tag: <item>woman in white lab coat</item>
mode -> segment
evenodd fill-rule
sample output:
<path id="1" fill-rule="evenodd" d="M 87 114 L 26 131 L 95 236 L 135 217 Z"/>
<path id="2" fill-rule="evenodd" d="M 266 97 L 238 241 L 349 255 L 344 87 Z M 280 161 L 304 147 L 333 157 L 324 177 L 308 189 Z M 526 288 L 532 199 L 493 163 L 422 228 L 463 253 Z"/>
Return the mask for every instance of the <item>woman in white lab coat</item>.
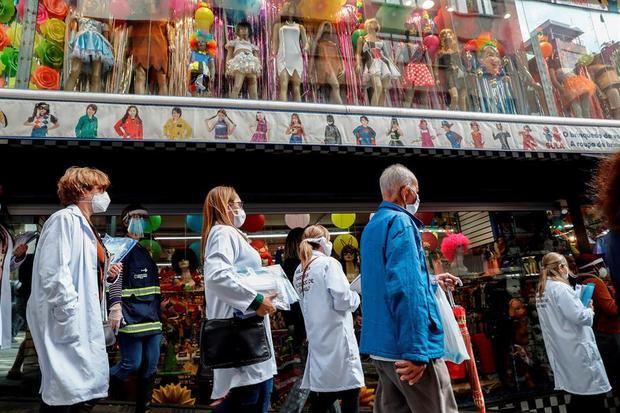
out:
<path id="1" fill-rule="evenodd" d="M 106 252 L 90 220 L 92 214 L 105 212 L 110 202 L 106 190 L 110 183 L 107 175 L 97 169 L 73 167 L 68 169 L 58 183 L 58 195 L 65 208 L 53 214 L 43 226 L 34 259 L 31 295 L 27 307 L 27 319 L 38 356 L 42 377 L 40 391 L 42 395 L 41 412 L 87 412 L 92 410 L 94 400 L 107 397 L 109 372 L 102 322 L 102 306 L 106 269 Z M 121 269 L 119 265 L 109 267 L 110 281 L 117 276 Z"/>
<path id="2" fill-rule="evenodd" d="M 314 225 L 307 228 L 299 248 L 301 263 L 295 274 L 294 285 L 300 296 L 300 302 L 305 322 L 309 351 L 301 387 L 311 389 L 312 413 L 326 413 L 335 400 L 342 400 L 342 413 L 357 413 L 359 409 L 359 391 L 364 385 L 364 377 L 357 343 L 354 333 L 352 314 L 360 305 L 360 296 L 352 290 L 340 263 L 330 256 L 332 248 L 329 232 L 323 226 Z"/>
<path id="3" fill-rule="evenodd" d="M 580 300 L 578 291 L 573 290 L 568 281 L 569 269 L 565 257 L 556 253 L 549 253 L 543 257 L 541 277 L 538 284 L 536 305 L 549 361 L 554 374 L 556 390 L 563 390 L 571 394 L 570 412 L 587 412 L 592 413 L 604 411 L 604 394 L 611 389 L 596 343 L 592 327 L 594 315 L 591 303 L 586 308 Z"/>
<path id="4" fill-rule="evenodd" d="M 261 268 L 261 258 L 257 251 L 249 244 L 249 240 L 238 228 L 242 226 L 246 217 L 241 199 L 233 188 L 220 186 L 209 191 L 204 202 L 202 242 L 205 251 L 204 262 L 206 309 L 208 319 L 222 319 L 231 318 L 236 314 L 241 314 L 255 311 L 258 316 L 265 317 L 265 327 L 272 357 L 266 361 L 238 368 L 214 369 L 214 384 L 211 399 L 225 399 L 215 408 L 214 413 L 267 413 L 273 384 L 273 377 L 277 372 L 268 314 L 274 314 L 276 310 L 271 300 L 273 297 L 265 296 L 237 282 L 235 272 L 248 268 Z"/>

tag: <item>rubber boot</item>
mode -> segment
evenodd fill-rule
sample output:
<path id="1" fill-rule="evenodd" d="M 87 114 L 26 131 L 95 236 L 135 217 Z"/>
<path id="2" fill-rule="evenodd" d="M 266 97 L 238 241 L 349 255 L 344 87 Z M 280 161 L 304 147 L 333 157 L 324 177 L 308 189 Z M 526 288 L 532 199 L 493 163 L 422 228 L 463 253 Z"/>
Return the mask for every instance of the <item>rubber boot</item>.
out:
<path id="1" fill-rule="evenodd" d="M 147 378 L 143 378 L 139 379 L 137 390 L 136 401 L 136 406 L 135 413 L 150 413 L 151 402 L 155 378 L 155 374 Z"/>

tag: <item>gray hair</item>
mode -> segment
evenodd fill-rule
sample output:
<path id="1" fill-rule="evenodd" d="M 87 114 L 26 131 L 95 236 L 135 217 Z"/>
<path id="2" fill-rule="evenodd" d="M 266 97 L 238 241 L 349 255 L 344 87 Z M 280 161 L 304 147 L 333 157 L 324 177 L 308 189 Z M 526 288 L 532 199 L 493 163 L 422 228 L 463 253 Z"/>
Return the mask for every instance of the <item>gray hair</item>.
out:
<path id="1" fill-rule="evenodd" d="M 380 178 L 380 187 L 383 198 L 392 198 L 404 185 L 417 184 L 417 179 L 413 173 L 406 167 L 401 164 L 394 164 L 384 170 Z"/>

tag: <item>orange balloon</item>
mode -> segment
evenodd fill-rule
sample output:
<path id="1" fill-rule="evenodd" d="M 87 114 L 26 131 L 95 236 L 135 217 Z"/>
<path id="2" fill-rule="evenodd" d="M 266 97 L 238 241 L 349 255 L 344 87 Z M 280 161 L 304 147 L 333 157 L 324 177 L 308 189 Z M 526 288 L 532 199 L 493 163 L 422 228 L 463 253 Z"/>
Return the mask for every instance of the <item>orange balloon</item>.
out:
<path id="1" fill-rule="evenodd" d="M 541 52 L 544 58 L 546 59 L 550 57 L 552 57 L 551 56 L 553 52 L 553 47 L 549 42 L 543 41 L 544 42 L 540 42 L 540 46 Z"/>

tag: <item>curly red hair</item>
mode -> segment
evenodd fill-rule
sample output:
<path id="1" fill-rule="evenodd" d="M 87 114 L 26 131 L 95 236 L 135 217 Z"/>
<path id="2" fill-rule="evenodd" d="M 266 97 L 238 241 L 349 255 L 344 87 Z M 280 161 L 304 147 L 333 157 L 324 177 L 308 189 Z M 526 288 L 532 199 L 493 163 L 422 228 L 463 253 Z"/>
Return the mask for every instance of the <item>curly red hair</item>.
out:
<path id="1" fill-rule="evenodd" d="M 591 188 L 594 194 L 595 203 L 605 222 L 608 227 L 614 230 L 620 230 L 620 151 L 600 161 L 591 184 Z"/>
<path id="2" fill-rule="evenodd" d="M 447 235 L 442 241 L 441 246 L 441 252 L 450 263 L 454 261 L 456 251 L 458 247 L 463 246 L 465 251 L 468 249 L 470 241 L 469 241 L 468 237 L 460 233 Z"/>

